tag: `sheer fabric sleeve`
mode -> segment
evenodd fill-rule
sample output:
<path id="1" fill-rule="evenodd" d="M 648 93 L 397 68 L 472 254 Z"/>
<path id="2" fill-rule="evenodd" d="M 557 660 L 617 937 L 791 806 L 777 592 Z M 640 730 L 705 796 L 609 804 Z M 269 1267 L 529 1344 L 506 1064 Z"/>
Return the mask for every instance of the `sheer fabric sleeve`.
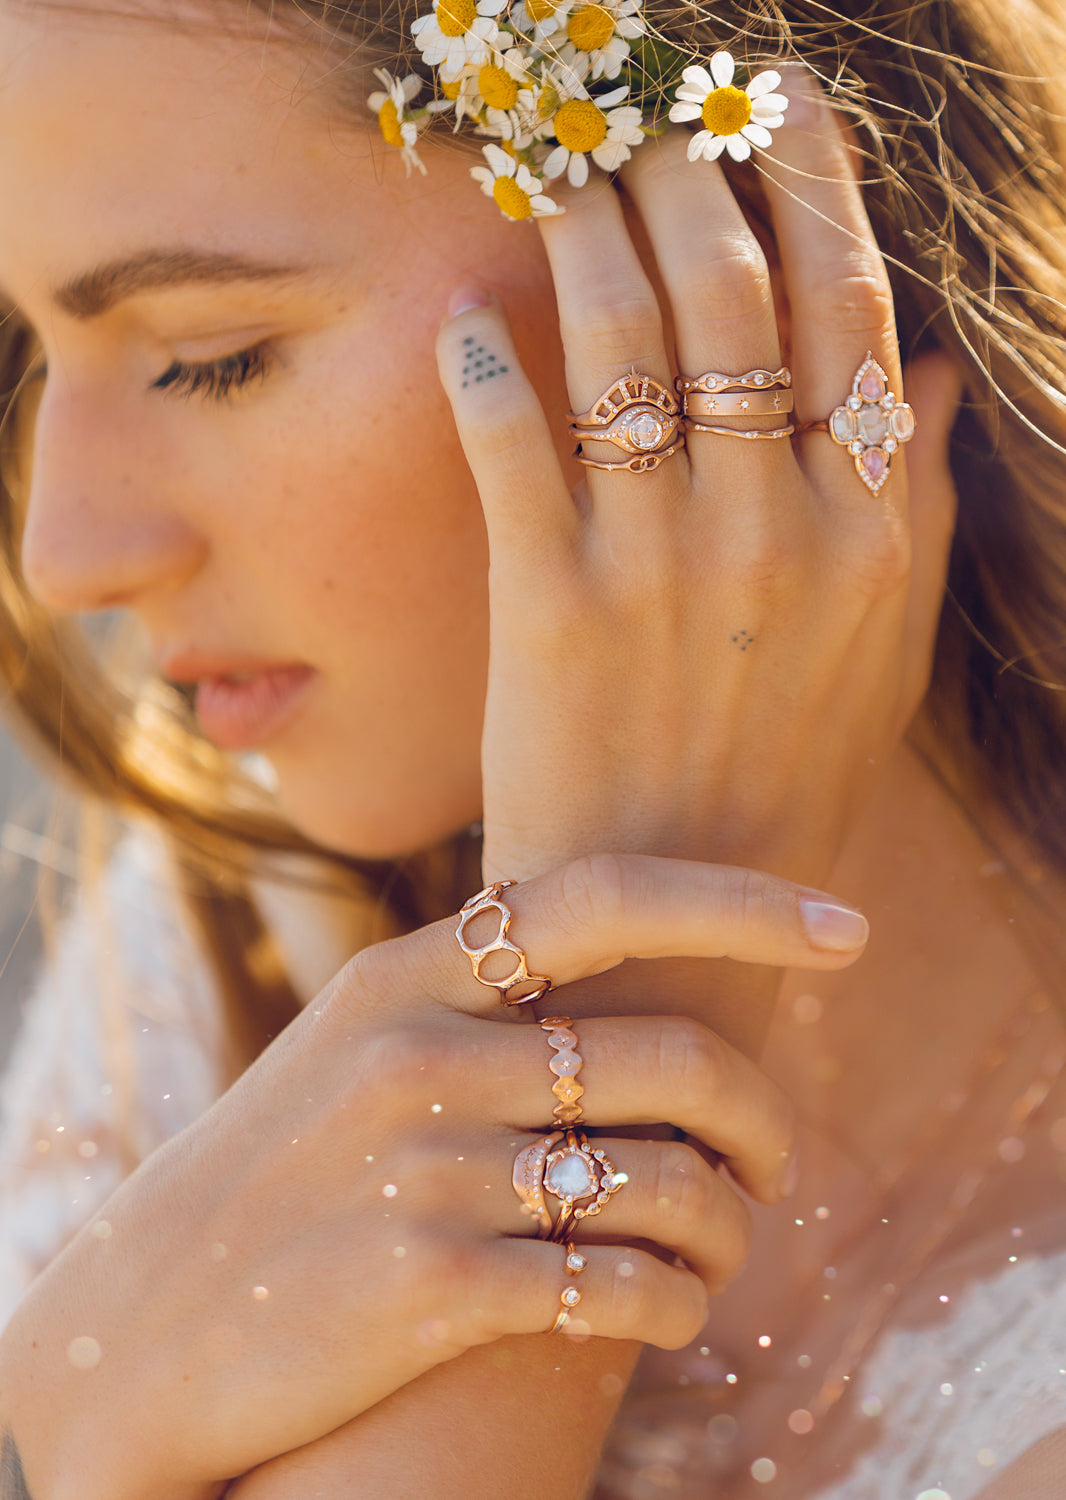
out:
<path id="1" fill-rule="evenodd" d="M 146 1155 L 205 1111 L 221 1093 L 219 1005 L 209 970 L 184 914 L 164 846 L 155 834 L 137 828 L 124 837 L 97 889 L 81 889 L 60 928 L 54 950 L 33 987 L 0 1090 L 0 1329 L 4 1326 L 30 1283 Z"/>

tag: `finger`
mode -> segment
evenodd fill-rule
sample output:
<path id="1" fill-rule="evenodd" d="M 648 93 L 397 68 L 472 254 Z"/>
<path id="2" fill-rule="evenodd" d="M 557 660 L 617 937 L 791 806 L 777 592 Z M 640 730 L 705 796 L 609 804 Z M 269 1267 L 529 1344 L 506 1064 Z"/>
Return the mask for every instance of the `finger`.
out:
<path id="1" fill-rule="evenodd" d="M 929 683 L 957 510 L 957 497 L 950 465 L 950 440 L 962 392 L 962 377 L 953 360 L 940 350 L 917 357 L 908 367 L 905 375 L 907 394 L 917 416 L 916 432 L 906 451 L 912 539 L 912 562 L 904 628 L 907 677 L 902 691 L 908 710 L 916 709 Z"/>
<path id="2" fill-rule="evenodd" d="M 662 315 L 656 292 L 642 264 L 627 227 L 618 194 L 608 182 L 599 182 L 567 197 L 567 213 L 538 220 L 553 277 L 566 360 L 566 379 L 573 412 L 586 413 L 615 382 L 634 371 L 663 385 L 673 399 L 672 376 L 664 340 Z M 672 493 L 689 478 L 683 449 L 645 473 L 586 471 L 594 510 L 602 504 L 605 524 L 610 530 L 617 521 L 643 526 L 650 515 L 648 503 L 653 494 Z M 625 462 L 628 455 L 609 442 L 585 442 L 586 455 L 598 461 Z"/>
<path id="3" fill-rule="evenodd" d="M 488 909 L 463 918 L 462 929 L 467 946 L 480 951 L 503 935 L 525 954 L 531 973 L 549 976 L 557 987 L 610 969 L 629 957 L 725 957 L 777 967 L 840 968 L 855 959 L 870 931 L 863 915 L 835 898 L 768 874 L 735 867 L 631 854 L 584 856 L 505 891 Z M 356 955 L 327 990 L 328 1003 L 343 1025 L 352 1011 L 364 1016 L 368 1004 L 398 1010 L 433 997 L 446 1005 L 475 1014 L 498 1013 L 498 994 L 486 985 L 515 971 L 518 961 L 511 951 L 494 951 L 483 961 L 484 984 L 473 980 L 471 961 L 457 943 L 458 919 L 451 917 L 406 936 L 375 945 Z"/>
<path id="4" fill-rule="evenodd" d="M 674 131 L 642 148 L 622 170 L 623 180 L 642 216 L 670 302 L 680 373 L 693 377 L 712 371 L 738 375 L 760 368 L 775 370 L 781 365 L 781 350 L 773 294 L 766 258 L 717 162 L 689 162 L 686 152 L 687 133 Z M 687 446 L 694 475 L 723 496 L 754 474 L 771 485 L 772 494 L 781 493 L 780 476 L 794 477 L 796 466 L 789 442 L 747 442 L 690 431 Z M 738 429 L 784 426 L 788 418 L 771 414 L 737 418 L 705 415 L 700 420 Z M 778 401 L 787 398 L 788 392 L 775 392 Z"/>
<path id="5" fill-rule="evenodd" d="M 888 373 L 890 387 L 899 399 L 902 394 L 892 298 L 886 269 L 863 205 L 854 152 L 849 149 L 840 117 L 832 110 L 808 68 L 789 65 L 783 87 L 790 100 L 784 124 L 776 133 L 774 159 L 761 161 L 791 314 L 792 363 L 798 421 L 823 419 L 850 394 L 851 382 L 868 349 Z M 855 481 L 852 458 L 821 433 L 804 440 L 804 465 L 856 504 L 868 504 L 869 494 L 861 484 L 842 483 L 848 476 Z M 896 485 L 894 498 L 901 500 L 905 485 Z"/>
<path id="6" fill-rule="evenodd" d="M 450 401 L 458 434 L 483 505 L 494 570 L 503 568 L 511 579 L 536 578 L 568 557 L 580 523 L 561 468 L 555 440 L 533 386 L 520 366 L 507 316 L 497 299 L 483 289 L 473 287 L 457 292 L 452 299 L 453 316 L 441 326 L 436 344 L 440 378 Z"/>
<path id="7" fill-rule="evenodd" d="M 569 1336 L 633 1339 L 667 1349 L 682 1348 L 701 1331 L 707 1316 L 707 1291 L 697 1275 L 688 1269 L 664 1264 L 648 1252 L 627 1247 L 588 1245 L 578 1251 L 587 1264 L 576 1277 L 566 1274 L 566 1247 L 541 1241 L 502 1238 L 475 1258 L 471 1274 L 469 1325 L 487 1342 L 510 1334 L 549 1331 L 562 1308 L 561 1293 L 571 1287 L 581 1298 L 569 1311 L 570 1323 L 561 1331 Z"/>
<path id="8" fill-rule="evenodd" d="M 751 1236 L 751 1213 L 734 1189 L 696 1150 L 682 1142 L 597 1137 L 589 1142 L 590 1148 L 603 1152 L 617 1179 L 623 1173 L 626 1180 L 601 1209 L 574 1219 L 572 1237 L 580 1250 L 591 1243 L 649 1241 L 682 1258 L 713 1295 L 725 1289 L 740 1273 L 749 1255 Z M 504 1232 L 522 1233 L 516 1226 L 525 1219 L 516 1198 L 514 1210 L 500 1225 Z M 558 1209 L 558 1205 L 549 1194 L 548 1203 Z"/>
<path id="9" fill-rule="evenodd" d="M 510 1129 L 539 1131 L 561 1099 L 552 1093 L 560 1078 L 549 1067 L 554 1060 L 562 1077 L 580 1084 L 584 1126 L 672 1124 L 725 1160 L 734 1178 L 758 1201 L 775 1204 L 782 1196 L 795 1142 L 794 1109 L 786 1094 L 756 1064 L 708 1028 L 686 1016 L 639 1016 L 635 1017 L 574 1019 L 569 1026 L 578 1039 L 573 1051 L 581 1062 L 574 1072 L 569 1057 L 561 1062 L 540 1027 L 486 1028 L 474 1019 L 437 1043 L 438 1056 L 425 1087 L 432 1089 L 449 1080 L 452 1095 L 468 1102 L 470 1122 L 488 1117 Z"/>

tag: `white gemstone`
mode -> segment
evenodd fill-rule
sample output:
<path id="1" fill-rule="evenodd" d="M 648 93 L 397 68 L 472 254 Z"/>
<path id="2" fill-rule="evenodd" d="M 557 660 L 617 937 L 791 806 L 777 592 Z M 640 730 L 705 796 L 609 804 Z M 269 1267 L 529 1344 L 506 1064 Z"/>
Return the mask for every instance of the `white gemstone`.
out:
<path id="1" fill-rule="evenodd" d="M 607 1192 L 613 1191 L 615 1180 L 611 1173 L 604 1173 L 601 1179 L 600 1187 Z"/>
<path id="2" fill-rule="evenodd" d="M 885 451 L 890 453 L 895 451 L 898 445 L 896 439 L 891 437 L 889 437 L 884 440 L 882 446 Z"/>
<path id="3" fill-rule="evenodd" d="M 604 1158 L 604 1150 L 596 1150 L 592 1153 L 596 1159 L 602 1161 Z"/>
<path id="4" fill-rule="evenodd" d="M 902 404 L 893 411 L 891 417 L 891 427 L 894 434 L 899 441 L 906 442 L 912 437 L 915 429 L 915 420 L 912 408 L 906 404 Z"/>
<path id="5" fill-rule="evenodd" d="M 594 1193 L 595 1187 L 590 1166 L 586 1159 L 577 1152 L 567 1151 L 560 1155 L 549 1167 L 545 1175 L 545 1184 L 556 1197 L 576 1199 L 590 1196 Z"/>
<path id="6" fill-rule="evenodd" d="M 849 451 L 856 455 L 860 454 L 865 450 L 861 441 L 856 440 L 849 444 Z"/>
<path id="7" fill-rule="evenodd" d="M 859 413 L 857 421 L 859 434 L 864 440 L 867 445 L 879 445 L 884 439 L 888 431 L 888 416 L 879 405 L 868 405 Z"/>
<path id="8" fill-rule="evenodd" d="M 761 374 L 756 374 L 754 377 L 754 383 L 757 385 L 763 385 L 765 377 Z"/>
<path id="9" fill-rule="evenodd" d="M 652 412 L 642 412 L 630 418 L 627 424 L 627 433 L 632 442 L 641 448 L 648 449 L 655 447 L 662 439 L 664 432 L 664 425 Z"/>
<path id="10" fill-rule="evenodd" d="M 848 442 L 854 437 L 855 427 L 855 419 L 852 411 L 845 407 L 838 407 L 833 412 L 830 418 L 830 431 L 834 438 L 843 445 Z"/>
<path id="11" fill-rule="evenodd" d="M 573 1307 L 581 1300 L 581 1292 L 575 1287 L 569 1287 L 562 1294 L 562 1301 L 568 1306 Z"/>
<path id="12" fill-rule="evenodd" d="M 587 1263 L 586 1258 L 575 1252 L 568 1255 L 566 1261 L 566 1269 L 576 1272 L 583 1270 Z"/>
<path id="13" fill-rule="evenodd" d="M 853 395 L 847 398 L 847 406 L 854 410 L 859 410 L 863 403 L 862 398 L 856 395 Z"/>

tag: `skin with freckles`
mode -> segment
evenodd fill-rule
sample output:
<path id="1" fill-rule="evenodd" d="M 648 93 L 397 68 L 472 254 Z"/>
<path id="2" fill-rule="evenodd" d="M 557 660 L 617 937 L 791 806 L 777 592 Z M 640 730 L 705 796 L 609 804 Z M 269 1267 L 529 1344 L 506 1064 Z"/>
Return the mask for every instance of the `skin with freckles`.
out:
<path id="1" fill-rule="evenodd" d="M 278 774 L 281 811 L 323 843 L 375 857 L 417 849 L 477 817 L 487 641 L 486 544 L 480 505 L 435 368 L 434 339 L 454 285 L 478 276 L 512 306 L 524 367 L 548 403 L 563 408 L 559 338 L 534 310 L 552 307 L 551 281 L 535 229 L 516 230 L 471 186 L 464 152 L 435 150 L 431 188 L 404 173 L 371 131 L 323 129 L 323 99 L 303 62 L 280 46 L 249 57 L 246 44 L 215 33 L 159 35 L 65 11 L 42 22 L 6 6 L 0 14 L 0 197 L 13 206 L 0 227 L 0 280 L 42 337 L 50 376 L 38 416 L 33 496 L 24 550 L 25 572 L 39 599 L 59 610 L 125 606 L 140 620 L 155 653 L 230 652 L 311 665 L 318 674 L 295 719 L 265 746 Z M 145 291 L 84 322 L 55 307 L 50 288 L 120 254 L 176 245 L 312 264 L 313 279 L 286 284 L 189 285 Z M 221 359 L 258 343 L 271 349 L 269 370 L 224 400 L 152 386 L 172 363 Z M 476 349 L 470 379 L 500 367 L 496 354 Z M 561 423 L 560 456 L 570 447 Z"/>

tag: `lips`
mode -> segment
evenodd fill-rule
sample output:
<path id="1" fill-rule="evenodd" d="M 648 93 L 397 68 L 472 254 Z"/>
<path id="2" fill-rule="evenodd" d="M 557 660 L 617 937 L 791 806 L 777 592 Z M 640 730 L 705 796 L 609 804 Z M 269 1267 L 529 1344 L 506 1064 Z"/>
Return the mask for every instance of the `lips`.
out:
<path id="1" fill-rule="evenodd" d="M 202 732 L 221 749 L 234 751 L 257 748 L 276 736 L 291 720 L 317 673 L 306 663 L 271 663 L 249 657 L 188 655 L 160 664 L 162 672 L 175 683 L 195 683 L 195 710 Z"/>

